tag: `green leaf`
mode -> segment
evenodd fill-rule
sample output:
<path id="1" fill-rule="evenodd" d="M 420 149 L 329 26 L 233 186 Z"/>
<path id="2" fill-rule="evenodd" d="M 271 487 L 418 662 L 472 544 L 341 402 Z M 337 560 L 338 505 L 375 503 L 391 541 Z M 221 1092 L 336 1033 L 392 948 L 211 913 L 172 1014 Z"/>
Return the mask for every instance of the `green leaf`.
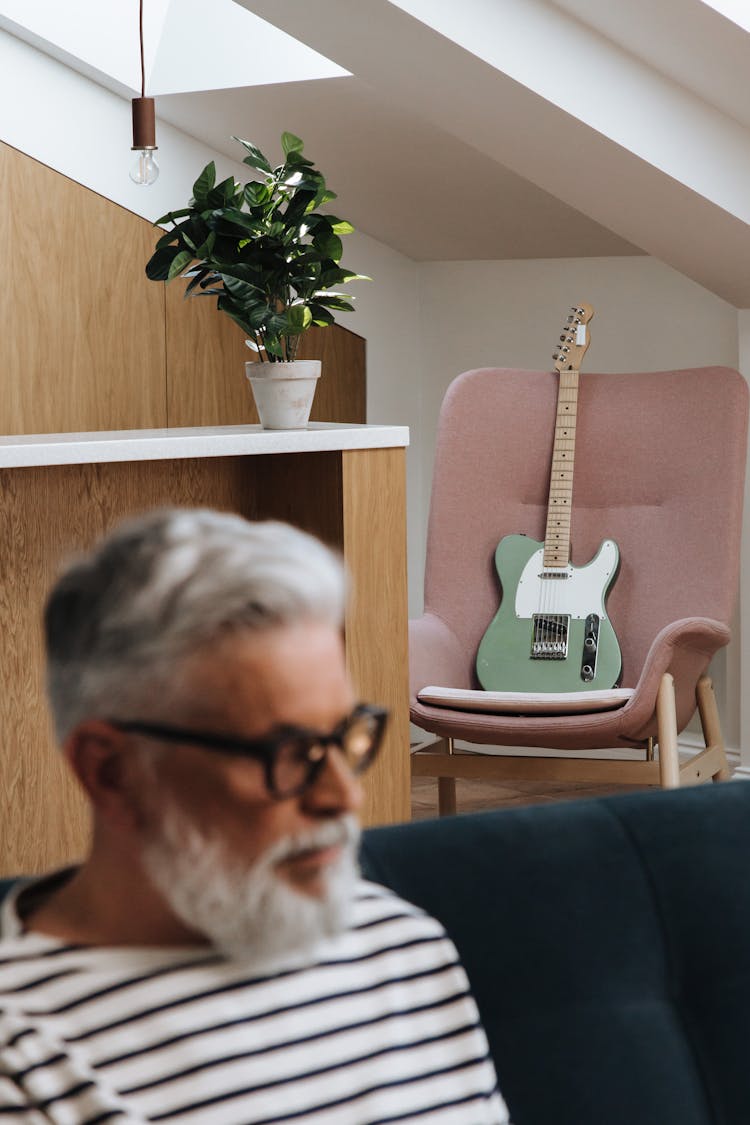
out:
<path id="1" fill-rule="evenodd" d="M 222 276 L 229 276 L 253 284 L 258 288 L 258 283 L 263 280 L 263 274 L 253 263 L 233 263 L 229 261 L 222 261 L 220 265 L 214 268 L 220 271 Z"/>
<path id="2" fill-rule="evenodd" d="M 295 196 L 289 203 L 286 210 L 283 215 L 283 219 L 287 228 L 294 228 L 295 235 L 297 235 L 298 229 L 305 216 L 309 201 L 309 195 L 305 192 L 298 192 Z"/>
<path id="3" fill-rule="evenodd" d="M 216 287 L 221 280 L 221 276 L 212 271 L 200 282 L 200 288 L 208 291 L 208 287 L 216 285 Z M 214 290 L 210 290 L 218 293 L 224 293 L 224 288 L 219 289 L 218 287 Z"/>
<path id="4" fill-rule="evenodd" d="M 161 281 L 167 281 L 170 276 L 170 268 L 173 261 L 180 252 L 178 246 L 172 246 L 157 249 L 147 264 L 145 270 L 147 277 L 152 280 Z"/>
<path id="5" fill-rule="evenodd" d="M 260 181 L 251 181 L 244 186 L 244 198 L 250 208 L 264 205 L 270 200 L 272 192 L 270 187 L 266 184 Z"/>
<path id="6" fill-rule="evenodd" d="M 305 167 L 312 169 L 314 162 L 305 157 L 298 151 L 294 151 L 289 153 L 286 159 L 286 167 L 289 168 L 299 169 Z"/>
<path id="7" fill-rule="evenodd" d="M 155 226 L 161 226 L 170 221 L 174 223 L 175 219 L 190 215 L 194 212 L 192 208 L 184 208 L 170 212 L 158 219 L 152 224 Z"/>
<path id="8" fill-rule="evenodd" d="M 234 199 L 236 193 L 241 189 L 241 185 L 236 183 L 233 176 L 231 176 L 217 186 L 215 190 L 222 193 L 224 200 L 228 203 Z"/>
<path id="9" fill-rule="evenodd" d="M 339 311 L 355 311 L 352 304 L 339 295 L 325 295 L 317 292 L 315 295 L 316 300 L 316 304 Z"/>
<path id="10" fill-rule="evenodd" d="M 279 337 L 267 334 L 264 339 L 264 343 L 265 349 L 269 356 L 274 356 L 283 359 L 284 355 Z"/>
<path id="11" fill-rule="evenodd" d="M 333 216 L 329 216 L 331 223 L 331 228 L 334 233 L 339 236 L 353 233 L 355 229 L 351 223 L 345 220 L 339 219 Z"/>
<path id="12" fill-rule="evenodd" d="M 302 140 L 291 132 L 284 131 L 281 136 L 281 143 L 284 154 L 287 158 L 292 152 L 300 153 L 303 149 L 304 145 Z"/>
<path id="13" fill-rule="evenodd" d="M 243 162 L 261 171 L 272 174 L 272 168 L 269 162 L 262 152 L 253 144 L 233 135 L 232 139 L 238 141 L 246 150 L 249 155 L 244 158 Z"/>
<path id="14" fill-rule="evenodd" d="M 214 187 L 216 175 L 215 163 L 212 160 L 203 170 L 193 186 L 193 197 L 198 204 L 205 199 L 209 191 Z"/>
<path id="15" fill-rule="evenodd" d="M 227 290 L 236 300 L 245 303 L 257 301 L 258 289 L 246 281 L 238 279 L 230 275 L 222 273 L 221 277 Z"/>
<path id="16" fill-rule="evenodd" d="M 265 331 L 266 325 L 271 315 L 271 309 L 266 305 L 259 304 L 253 307 L 248 314 L 248 320 L 252 329 L 263 334 Z"/>
<path id="17" fill-rule="evenodd" d="M 335 323 L 332 313 L 317 302 L 312 302 L 309 306 L 311 313 L 313 324 L 317 326 L 328 326 Z"/>
<path id="18" fill-rule="evenodd" d="M 217 309 L 225 313 L 241 327 L 246 334 L 252 334 L 252 330 L 243 315 L 224 302 L 224 298 L 220 296 L 217 301 Z"/>
<path id="19" fill-rule="evenodd" d="M 185 269 L 193 259 L 193 254 L 189 251 L 180 251 L 173 260 L 169 269 L 167 280 L 171 280 Z"/>
<path id="20" fill-rule="evenodd" d="M 334 262 L 338 262 L 342 256 L 343 252 L 343 247 L 340 238 L 331 231 L 316 234 L 313 240 L 313 244 L 322 255 L 333 260 Z"/>
<path id="21" fill-rule="evenodd" d="M 216 242 L 216 231 L 210 231 L 204 243 L 196 249 L 196 257 L 203 259 L 210 257 Z"/>
<path id="22" fill-rule="evenodd" d="M 318 288 L 322 289 L 328 289 L 335 285 L 358 279 L 359 275 L 338 266 L 332 265 L 328 268 L 323 269 L 320 275 Z"/>
<path id="23" fill-rule="evenodd" d="M 235 200 L 235 182 L 232 176 L 208 192 L 204 198 L 204 202 L 205 206 L 213 208 L 221 208 L 233 204 Z M 238 192 L 240 201 L 242 197 L 242 190 Z"/>
<path id="24" fill-rule="evenodd" d="M 205 268 L 196 268 L 191 279 L 186 287 L 184 295 L 185 297 L 189 296 L 194 289 L 200 285 L 204 290 L 206 285 L 210 283 L 210 277 L 208 277 L 210 271 Z"/>
<path id="25" fill-rule="evenodd" d="M 174 231 L 167 232 L 157 241 L 156 246 L 157 250 L 175 243 L 176 236 Z"/>
<path id="26" fill-rule="evenodd" d="M 296 334 L 301 333 L 311 326 L 312 322 L 312 315 L 309 308 L 305 305 L 301 304 L 294 304 L 287 310 L 286 319 L 289 330 Z"/>

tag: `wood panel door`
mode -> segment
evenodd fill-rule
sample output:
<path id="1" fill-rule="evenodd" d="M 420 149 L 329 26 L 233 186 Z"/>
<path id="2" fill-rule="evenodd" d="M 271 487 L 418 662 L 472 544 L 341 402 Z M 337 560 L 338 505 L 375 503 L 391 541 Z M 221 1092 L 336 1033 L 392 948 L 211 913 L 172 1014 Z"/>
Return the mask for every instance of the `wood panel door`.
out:
<path id="1" fill-rule="evenodd" d="M 167 424 L 165 385 L 165 314 L 163 289 L 146 279 L 143 266 L 152 251 L 153 229 L 145 220 L 0 142 L 0 240 L 6 261 L 11 265 L 11 281 L 5 285 L 0 308 L 0 434 L 19 434 L 161 427 Z"/>

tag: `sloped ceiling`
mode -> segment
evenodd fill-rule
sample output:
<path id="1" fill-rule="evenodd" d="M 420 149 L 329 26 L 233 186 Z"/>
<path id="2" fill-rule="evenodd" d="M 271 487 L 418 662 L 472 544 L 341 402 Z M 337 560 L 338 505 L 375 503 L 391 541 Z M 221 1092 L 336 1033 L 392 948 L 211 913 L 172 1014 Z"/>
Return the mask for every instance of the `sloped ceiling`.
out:
<path id="1" fill-rule="evenodd" d="M 212 0 L 210 21 L 204 0 L 153 0 L 148 92 L 156 96 L 158 116 L 235 161 L 240 155 L 233 133 L 254 141 L 274 158 L 284 129 L 298 133 L 340 197 L 335 208 L 360 229 L 416 260 L 467 260 L 651 254 L 740 308 L 750 306 L 750 34 L 716 9 L 735 0 L 622 0 L 614 5 L 595 0 L 307 0 Z M 128 98 L 138 79 L 96 61 L 96 26 L 125 19 L 123 2 L 92 18 L 86 53 L 75 42 L 48 42 L 30 16 L 53 0 L 0 0 L 0 25 Z M 84 12 L 95 0 L 71 0 L 71 7 Z M 132 63 L 136 43 L 123 52 Z"/>
<path id="2" fill-rule="evenodd" d="M 350 114 L 332 98 L 317 135 L 307 129 L 308 146 L 338 145 L 343 165 L 359 158 L 369 132 L 365 101 L 380 106 L 375 137 L 380 138 L 391 113 L 399 139 L 407 119 L 419 145 L 419 165 L 427 169 L 418 208 L 425 229 L 419 243 L 412 228 L 412 254 L 427 258 L 541 256 L 580 238 L 579 255 L 644 252 L 658 257 L 738 307 L 750 307 L 750 167 L 748 34 L 699 0 L 625 0 L 614 7 L 595 0 L 463 0 L 459 5 L 426 0 L 369 0 L 357 4 L 341 0 L 235 0 L 344 67 L 367 92 L 359 113 Z M 379 150 L 368 166 L 379 171 L 377 182 L 397 212 L 403 168 Z M 516 219 L 484 231 L 488 196 L 503 208 L 502 186 L 511 192 L 506 213 Z M 463 157 L 482 179 L 482 189 L 471 190 L 464 210 L 457 172 Z M 388 239 L 404 238 L 394 217 Z M 441 238 L 447 222 L 457 231 L 452 241 Z M 374 220 L 366 229 L 385 239 Z M 264 129 L 272 123 L 260 114 Z"/>

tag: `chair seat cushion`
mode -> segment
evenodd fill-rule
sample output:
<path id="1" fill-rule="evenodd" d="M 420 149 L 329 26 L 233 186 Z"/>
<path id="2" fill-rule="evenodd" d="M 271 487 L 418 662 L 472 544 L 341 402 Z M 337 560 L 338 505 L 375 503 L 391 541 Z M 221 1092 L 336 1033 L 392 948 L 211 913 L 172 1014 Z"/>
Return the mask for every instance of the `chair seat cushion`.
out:
<path id="1" fill-rule="evenodd" d="M 418 692 L 417 699 L 422 703 L 462 710 L 493 713 L 536 714 L 563 714 L 604 711 L 622 707 L 631 699 L 634 693 L 633 689 L 596 690 L 565 693 L 529 693 L 490 691 L 454 688 L 431 685 L 423 688 Z"/>

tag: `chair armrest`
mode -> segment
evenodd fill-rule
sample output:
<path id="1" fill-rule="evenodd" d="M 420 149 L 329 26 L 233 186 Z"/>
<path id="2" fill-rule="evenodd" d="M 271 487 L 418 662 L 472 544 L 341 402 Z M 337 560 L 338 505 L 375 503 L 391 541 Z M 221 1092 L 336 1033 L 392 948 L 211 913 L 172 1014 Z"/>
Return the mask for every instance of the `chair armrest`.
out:
<path id="1" fill-rule="evenodd" d="M 664 674 L 669 673 L 674 677 L 678 732 L 685 728 L 696 708 L 695 689 L 700 676 L 704 674 L 714 654 L 730 641 L 731 631 L 722 621 L 704 617 L 690 617 L 677 620 L 664 627 L 656 636 L 647 655 L 635 692 L 631 709 L 631 721 L 637 720 L 642 710 L 644 724 L 653 717 L 659 685 Z"/>
<path id="2" fill-rule="evenodd" d="M 421 618 L 409 621 L 409 650 L 410 696 L 413 704 L 420 689 L 430 684 L 451 687 L 469 688 L 473 686 L 471 661 L 452 629 L 441 618 L 427 612 Z"/>

